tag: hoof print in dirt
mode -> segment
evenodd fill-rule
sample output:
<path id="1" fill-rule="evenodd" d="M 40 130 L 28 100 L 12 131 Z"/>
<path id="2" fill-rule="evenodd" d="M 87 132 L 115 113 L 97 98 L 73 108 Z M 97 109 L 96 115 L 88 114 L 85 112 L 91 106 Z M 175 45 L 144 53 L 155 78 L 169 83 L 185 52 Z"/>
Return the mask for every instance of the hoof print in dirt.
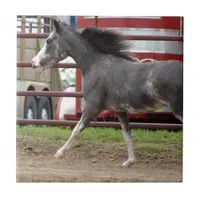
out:
<path id="1" fill-rule="evenodd" d="M 33 151 L 33 148 L 31 147 L 27 147 L 26 146 L 25 151 Z"/>
<path id="2" fill-rule="evenodd" d="M 96 159 L 92 159 L 91 162 L 94 163 L 98 162 L 98 160 Z"/>

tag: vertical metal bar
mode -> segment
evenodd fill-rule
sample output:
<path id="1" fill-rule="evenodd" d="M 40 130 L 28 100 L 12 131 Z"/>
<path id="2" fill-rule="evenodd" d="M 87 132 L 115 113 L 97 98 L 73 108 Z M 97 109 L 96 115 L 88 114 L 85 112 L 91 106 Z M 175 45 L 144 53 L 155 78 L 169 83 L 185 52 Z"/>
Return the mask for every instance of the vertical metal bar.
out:
<path id="1" fill-rule="evenodd" d="M 32 33 L 32 23 L 29 23 L 29 33 Z"/>
<path id="2" fill-rule="evenodd" d="M 53 21 L 55 18 L 55 16 L 52 16 L 50 19 L 50 25 L 51 23 L 50 32 L 53 30 L 54 25 Z"/>
<path id="3" fill-rule="evenodd" d="M 37 19 L 37 33 L 41 33 L 41 16 L 38 16 Z"/>
<path id="4" fill-rule="evenodd" d="M 45 23 L 44 28 L 44 33 L 49 33 L 50 31 L 51 26 L 50 28 L 50 26 L 51 22 L 49 17 L 45 17 L 44 20 L 44 25 Z"/>
<path id="5" fill-rule="evenodd" d="M 98 16 L 95 16 L 95 26 L 98 27 Z"/>
<path id="6" fill-rule="evenodd" d="M 48 32 L 47 28 L 48 29 L 46 25 L 47 23 L 47 18 L 44 18 L 44 33 L 47 33 Z"/>
<path id="7" fill-rule="evenodd" d="M 77 68 L 76 71 L 76 92 L 81 92 L 82 90 L 82 76 L 80 68 Z M 76 98 L 75 102 L 76 100 L 76 113 L 80 113 L 81 111 L 81 99 L 80 98 Z"/>
<path id="8" fill-rule="evenodd" d="M 25 61 L 25 38 L 21 38 L 20 41 L 20 59 L 21 63 L 23 61 Z M 26 30 L 26 17 L 24 16 L 22 16 L 21 23 L 21 32 L 24 32 L 25 34 Z M 24 68 L 20 68 L 19 71 L 20 69 L 19 74 L 19 78 L 20 80 L 24 80 Z"/>
<path id="9" fill-rule="evenodd" d="M 181 26 L 181 32 L 182 34 L 180 35 L 184 35 L 184 17 L 181 17 L 181 23 L 182 21 Z"/>
<path id="10" fill-rule="evenodd" d="M 37 16 L 37 33 L 41 33 L 41 16 Z M 40 73 L 35 73 L 35 77 L 36 81 L 40 82 Z M 37 38 L 37 54 L 39 52 L 40 48 L 39 38 L 38 40 Z M 45 73 L 44 71 L 43 73 Z"/>

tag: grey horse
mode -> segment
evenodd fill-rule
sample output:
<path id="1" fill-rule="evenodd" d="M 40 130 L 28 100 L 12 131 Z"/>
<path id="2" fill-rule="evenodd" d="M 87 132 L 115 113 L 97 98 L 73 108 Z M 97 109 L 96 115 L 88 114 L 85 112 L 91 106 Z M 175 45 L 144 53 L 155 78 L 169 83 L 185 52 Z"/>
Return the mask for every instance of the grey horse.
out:
<path id="1" fill-rule="evenodd" d="M 183 117 L 183 62 L 175 60 L 161 61 L 150 63 L 144 63 L 136 62 L 124 51 L 127 47 L 126 43 L 120 39 L 120 34 L 114 31 L 90 27 L 85 29 L 80 33 L 65 23 L 55 20 L 54 23 L 55 28 L 50 34 L 41 50 L 32 60 L 32 67 L 36 70 L 43 70 L 56 64 L 69 56 L 72 57 L 80 68 L 83 76 L 83 95 L 86 102 L 80 120 L 73 130 L 71 135 L 65 144 L 56 152 L 55 157 L 58 158 L 64 157 L 66 150 L 70 149 L 76 137 L 80 135 L 81 131 L 103 110 L 109 110 L 115 113 L 118 117 L 123 133 L 124 139 L 126 143 L 128 151 L 128 157 L 127 161 L 123 163 L 123 166 L 130 166 L 136 161 L 130 131 L 128 117 L 128 113 L 141 113 L 153 111 L 164 106 L 169 106 L 176 117 L 182 121 Z"/>

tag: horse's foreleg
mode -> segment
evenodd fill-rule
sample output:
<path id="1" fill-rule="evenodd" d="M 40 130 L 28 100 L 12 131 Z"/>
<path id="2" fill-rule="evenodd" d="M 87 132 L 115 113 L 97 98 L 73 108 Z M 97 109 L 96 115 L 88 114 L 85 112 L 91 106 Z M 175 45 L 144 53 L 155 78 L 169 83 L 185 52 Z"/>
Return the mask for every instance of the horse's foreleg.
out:
<path id="1" fill-rule="evenodd" d="M 86 105 L 84 109 L 80 120 L 73 130 L 71 135 L 65 144 L 58 150 L 54 156 L 57 158 L 61 158 L 64 157 L 65 153 L 72 145 L 75 140 L 80 134 L 83 129 L 89 124 L 92 119 L 98 115 L 98 112 L 99 110 L 88 107 L 86 103 Z"/>
<path id="2" fill-rule="evenodd" d="M 128 152 L 128 160 L 122 164 L 124 165 L 122 166 L 126 166 L 126 167 L 130 166 L 136 162 L 136 161 L 133 148 L 132 139 L 130 132 L 129 123 L 127 113 L 116 113 L 120 122 L 123 133 L 123 136 L 127 146 Z"/>
<path id="3" fill-rule="evenodd" d="M 72 144 L 76 138 L 80 135 L 81 131 L 85 128 L 85 125 L 82 118 L 80 120 L 73 130 L 71 135 L 67 141 L 64 145 L 64 146 L 59 149 L 54 156 L 57 158 L 61 158 L 64 157 L 65 153 L 66 150 L 71 149 L 69 148 L 73 145 Z"/>

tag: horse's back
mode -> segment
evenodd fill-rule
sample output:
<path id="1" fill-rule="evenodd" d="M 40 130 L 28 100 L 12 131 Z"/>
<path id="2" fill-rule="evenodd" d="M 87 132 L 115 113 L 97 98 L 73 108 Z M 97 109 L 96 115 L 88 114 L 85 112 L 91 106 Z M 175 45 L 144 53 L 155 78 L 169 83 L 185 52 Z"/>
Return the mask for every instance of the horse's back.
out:
<path id="1" fill-rule="evenodd" d="M 156 79 L 158 83 L 159 82 L 171 84 L 176 84 L 181 83 L 182 85 L 183 79 L 183 64 L 182 62 L 177 60 L 159 61 L 150 63 L 150 62 L 147 63 L 133 62 L 122 59 L 121 60 L 117 62 L 113 62 L 110 67 L 105 67 L 102 71 L 104 74 L 103 82 L 106 86 L 109 90 L 109 88 L 114 89 L 115 86 L 120 88 L 124 86 L 126 89 L 129 88 L 138 90 L 139 88 L 143 87 L 146 82 L 147 81 L 151 79 Z"/>

